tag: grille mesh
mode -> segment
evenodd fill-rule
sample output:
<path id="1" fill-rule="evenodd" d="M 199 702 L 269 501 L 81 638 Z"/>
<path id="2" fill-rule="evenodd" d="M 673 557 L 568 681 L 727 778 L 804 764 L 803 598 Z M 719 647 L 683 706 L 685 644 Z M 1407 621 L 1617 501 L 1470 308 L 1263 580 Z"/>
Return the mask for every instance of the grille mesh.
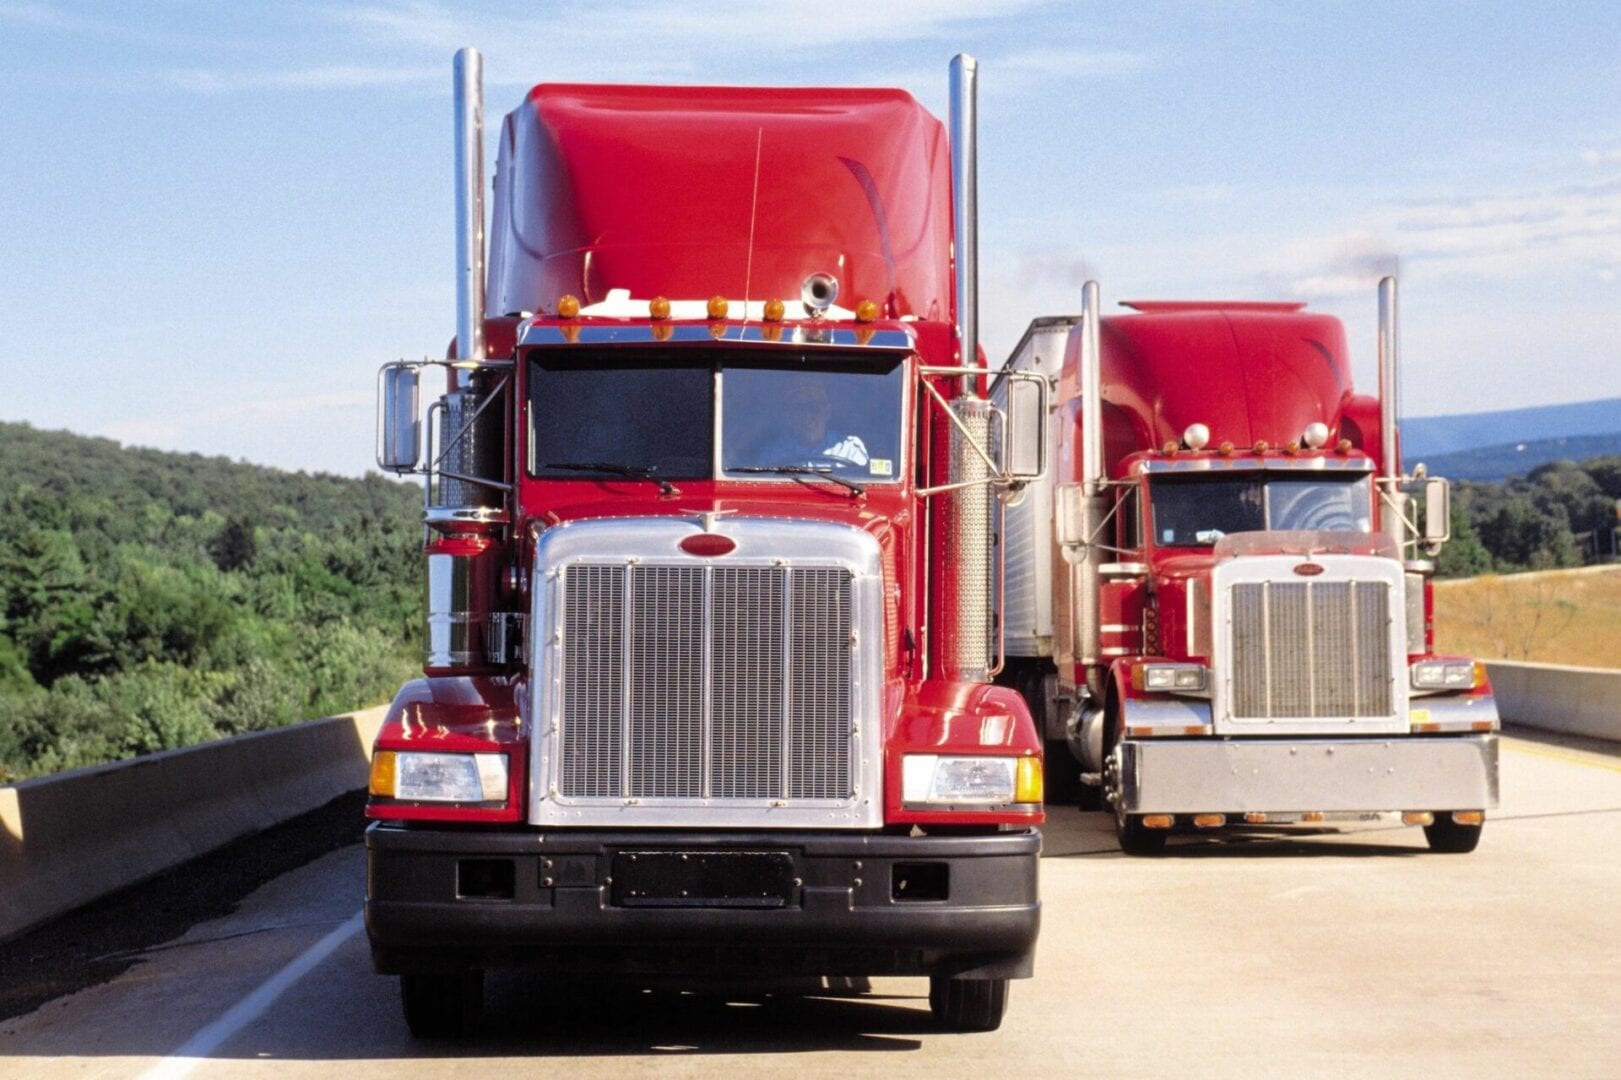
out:
<path id="1" fill-rule="evenodd" d="M 702 566 L 606 566 L 572 565 L 564 573 L 561 734 L 561 794 L 567 798 L 752 799 L 848 799 L 851 795 L 851 642 L 853 581 L 849 572 L 833 568 L 729 568 Z"/>
<path id="2" fill-rule="evenodd" d="M 1388 586 L 1380 582 L 1241 582 L 1231 588 L 1234 719 L 1366 718 L 1391 716 L 1393 687 L 1388 641 L 1390 625 Z"/>

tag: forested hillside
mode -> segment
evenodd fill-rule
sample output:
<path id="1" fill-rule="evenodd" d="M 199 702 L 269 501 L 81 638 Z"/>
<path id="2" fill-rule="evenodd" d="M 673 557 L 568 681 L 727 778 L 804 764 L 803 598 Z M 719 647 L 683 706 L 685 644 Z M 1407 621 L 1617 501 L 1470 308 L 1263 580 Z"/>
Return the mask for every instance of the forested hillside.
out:
<path id="1" fill-rule="evenodd" d="M 215 458 L 122 448 L 115 442 L 0 423 L 0 781 L 117 759 L 321 716 L 385 700 L 418 666 L 421 613 L 420 489 L 373 475 L 363 480 L 277 471 Z"/>
<path id="2" fill-rule="evenodd" d="M 1567 460 L 1544 464 L 1504 483 L 1461 482 L 1455 485 L 1453 512 L 1453 541 L 1443 550 L 1438 564 L 1442 576 L 1463 577 L 1489 572 L 1568 567 L 1613 559 L 1618 502 L 1621 498 L 1621 456 L 1597 457 L 1579 464 Z"/>

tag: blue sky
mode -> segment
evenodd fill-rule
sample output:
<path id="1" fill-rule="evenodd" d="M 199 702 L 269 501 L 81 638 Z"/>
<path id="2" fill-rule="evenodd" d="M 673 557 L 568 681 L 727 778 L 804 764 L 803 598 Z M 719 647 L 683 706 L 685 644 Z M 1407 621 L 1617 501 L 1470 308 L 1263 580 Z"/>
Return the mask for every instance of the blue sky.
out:
<path id="1" fill-rule="evenodd" d="M 386 360 L 440 353 L 454 326 L 449 59 L 460 44 L 485 51 L 489 128 L 538 80 L 905 86 L 943 117 L 948 58 L 967 50 L 981 60 L 982 335 L 993 358 L 1011 348 L 1031 316 L 1074 311 L 1086 276 L 1099 277 L 1106 307 L 1129 298 L 1302 298 L 1347 320 L 1359 385 L 1371 389 L 1375 279 L 1394 267 L 1402 274 L 1403 414 L 1433 416 L 1621 395 L 1621 5 L 1602 3 L 1071 4 L 1014 0 L 720 4 L 157 3 L 136 5 L 0 1 L 0 364 L 0 418 L 285 467 L 359 474 L 371 464 L 374 370 Z"/>

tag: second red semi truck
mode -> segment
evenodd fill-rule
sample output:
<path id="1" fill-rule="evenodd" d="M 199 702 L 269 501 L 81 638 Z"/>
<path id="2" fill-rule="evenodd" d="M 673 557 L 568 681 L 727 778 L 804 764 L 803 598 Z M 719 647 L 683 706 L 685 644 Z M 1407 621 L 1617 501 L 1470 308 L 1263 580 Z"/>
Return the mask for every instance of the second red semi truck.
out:
<path id="1" fill-rule="evenodd" d="M 465 1034 L 477 1020 L 486 968 L 522 964 L 564 977 L 581 972 L 649 976 L 928 976 L 933 1014 L 951 1030 L 990 1030 L 1001 1023 L 1010 979 L 1030 976 L 1037 932 L 1042 740 L 1020 695 L 991 682 L 1000 664 L 994 542 L 1000 493 L 1035 478 L 1043 465 L 1008 448 L 1044 443 L 1045 380 L 1025 376 L 1005 409 L 989 402 L 975 324 L 973 61 L 953 62 L 951 134 L 903 91 L 538 85 L 502 125 L 486 274 L 479 55 L 457 55 L 458 336 L 447 360 L 389 365 L 380 376 L 379 464 L 427 476 L 427 645 L 423 676 L 399 691 L 376 742 L 370 789 L 366 920 L 376 970 L 400 976 L 406 1020 L 418 1036 Z M 420 420 L 420 370 L 443 369 L 449 387 Z"/>
<path id="2" fill-rule="evenodd" d="M 1087 284 L 1081 316 L 1037 319 L 1012 355 L 1007 370 L 1044 376 L 1053 383 L 1052 470 L 1009 514 L 1006 568 L 1008 683 L 1022 689 L 1045 730 L 1052 789 L 1112 812 L 1121 848 L 1138 855 L 1159 851 L 1172 832 L 1395 819 L 1423 827 L 1433 850 L 1472 851 L 1497 797 L 1497 712 L 1481 663 L 1433 652 L 1432 557 L 1449 532 L 1446 481 L 1403 473 L 1397 436 L 1395 281 L 1380 284 L 1380 395 L 1355 393 L 1343 326 L 1296 303 L 1135 302 L 1135 313 L 1100 318 L 1097 284 Z"/>

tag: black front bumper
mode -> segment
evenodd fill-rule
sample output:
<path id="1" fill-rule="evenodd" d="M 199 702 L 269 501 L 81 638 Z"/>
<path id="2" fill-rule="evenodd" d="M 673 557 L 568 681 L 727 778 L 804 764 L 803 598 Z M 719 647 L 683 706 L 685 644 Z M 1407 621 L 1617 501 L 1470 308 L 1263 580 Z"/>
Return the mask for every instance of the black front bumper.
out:
<path id="1" fill-rule="evenodd" d="M 895 836 L 837 833 L 574 832 L 488 832 L 400 827 L 379 823 L 368 829 L 367 925 L 376 969 L 382 973 L 520 965 L 575 972 L 711 975 L 952 975 L 988 978 L 1029 976 L 1039 923 L 1037 883 L 1040 837 L 1034 830 L 969 836 Z M 642 859 L 634 889 L 613 881 L 616 865 L 624 878 L 632 854 Z M 676 864 L 683 853 L 702 866 L 694 871 Z"/>

